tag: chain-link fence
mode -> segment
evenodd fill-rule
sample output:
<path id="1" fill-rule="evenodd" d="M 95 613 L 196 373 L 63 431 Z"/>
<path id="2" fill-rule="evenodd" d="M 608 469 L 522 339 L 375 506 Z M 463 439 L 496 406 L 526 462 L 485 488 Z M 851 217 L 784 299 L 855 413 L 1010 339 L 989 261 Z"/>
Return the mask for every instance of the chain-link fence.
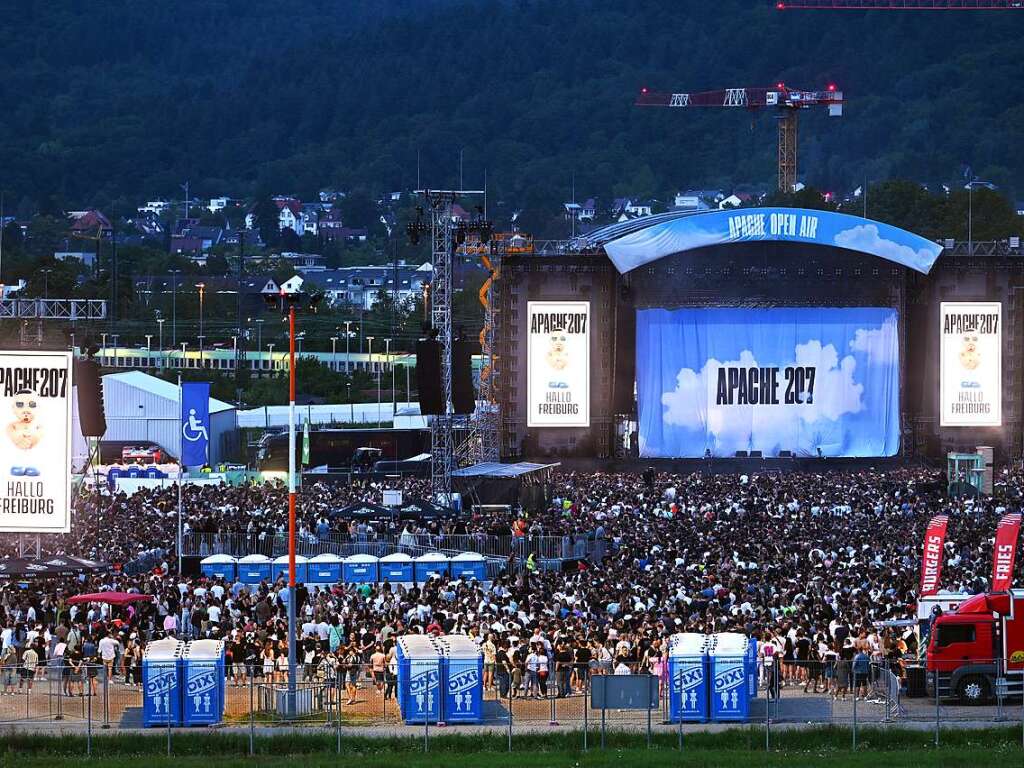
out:
<path id="1" fill-rule="evenodd" d="M 1001 661 L 977 662 L 954 669 L 930 675 L 921 668 L 901 661 L 833 659 L 799 662 L 775 658 L 757 662 L 757 694 L 750 699 L 745 725 L 761 730 L 766 748 L 771 748 L 774 726 L 846 726 L 854 748 L 863 729 L 907 725 L 934 732 L 934 742 L 941 745 L 942 729 L 968 725 L 1019 725 L 1024 748 L 1024 675 L 1007 670 Z M 674 734 L 682 745 L 685 735 L 715 723 L 713 714 L 701 721 L 674 721 L 667 666 L 618 665 L 613 671 L 590 665 L 552 662 L 546 669 L 485 667 L 480 726 L 462 726 L 507 734 L 511 749 L 520 735 L 525 748 L 530 733 L 565 733 L 591 747 L 603 745 L 606 733 L 624 731 L 647 736 Z M 422 735 L 425 749 L 445 724 L 405 717 L 399 703 L 399 677 L 394 664 L 340 666 L 331 658 L 323 664 L 297 666 L 294 695 L 288 687 L 288 670 L 249 664 L 227 664 L 223 685 L 223 725 L 249 731 L 250 739 L 276 728 L 327 728 L 337 733 L 365 730 L 367 735 Z M 169 750 L 177 723 L 147 714 L 141 667 L 123 669 L 118 665 L 53 661 L 45 665 L 0 667 L 0 726 L 19 726 L 41 732 L 51 726 L 91 733 L 95 730 L 138 729 L 155 725 L 167 729 Z M 648 707 L 620 707 L 594 700 L 595 679 L 607 674 L 649 675 L 658 696 Z"/>

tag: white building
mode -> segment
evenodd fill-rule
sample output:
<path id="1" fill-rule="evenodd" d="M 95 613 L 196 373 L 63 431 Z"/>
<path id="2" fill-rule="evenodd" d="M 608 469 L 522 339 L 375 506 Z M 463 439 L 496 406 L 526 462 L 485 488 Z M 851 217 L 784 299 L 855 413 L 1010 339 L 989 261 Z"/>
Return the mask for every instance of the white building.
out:
<path id="1" fill-rule="evenodd" d="M 225 197 L 210 198 L 207 208 L 211 213 L 217 213 L 217 212 L 225 209 L 230 203 L 230 198 Z"/>
<path id="2" fill-rule="evenodd" d="M 164 451 L 176 458 L 181 455 L 181 410 L 178 385 L 139 371 L 123 372 L 102 376 L 107 431 L 101 440 L 130 443 L 159 445 Z M 236 409 L 229 404 L 210 397 L 210 464 L 216 464 L 224 459 L 237 439 Z M 88 458 L 88 449 L 80 427 L 76 393 L 72 400 L 73 406 L 72 424 L 74 448 L 74 466 L 82 466 Z"/>
<path id="3" fill-rule="evenodd" d="M 156 215 L 160 215 L 167 211 L 171 206 L 170 202 L 162 200 L 156 200 L 152 201 L 149 201 L 144 205 L 138 208 L 139 213 L 148 213 Z"/>

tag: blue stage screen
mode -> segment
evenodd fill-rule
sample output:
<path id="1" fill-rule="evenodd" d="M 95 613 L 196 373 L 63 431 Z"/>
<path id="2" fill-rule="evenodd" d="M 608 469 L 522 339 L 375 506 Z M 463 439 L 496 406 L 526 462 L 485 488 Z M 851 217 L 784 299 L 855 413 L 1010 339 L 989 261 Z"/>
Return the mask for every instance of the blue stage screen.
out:
<path id="1" fill-rule="evenodd" d="M 753 309 L 713 308 L 709 309 L 646 309 L 637 312 L 637 380 L 640 455 L 644 457 L 704 457 L 709 450 L 716 457 L 732 457 L 738 452 L 760 451 L 767 458 L 788 450 L 799 456 L 850 457 L 892 456 L 899 451 L 899 351 L 898 312 L 889 308 L 787 308 Z"/>

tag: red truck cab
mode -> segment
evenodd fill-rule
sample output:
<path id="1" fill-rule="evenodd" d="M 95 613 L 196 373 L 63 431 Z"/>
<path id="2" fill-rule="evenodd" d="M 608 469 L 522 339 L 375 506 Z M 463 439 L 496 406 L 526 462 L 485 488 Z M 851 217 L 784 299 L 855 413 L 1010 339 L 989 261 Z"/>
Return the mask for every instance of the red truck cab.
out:
<path id="1" fill-rule="evenodd" d="M 956 698 L 966 704 L 977 704 L 992 700 L 998 693 L 997 681 L 1004 680 L 1003 695 L 1007 697 L 1020 696 L 1024 690 L 1024 589 L 1007 592 L 978 594 L 962 602 L 954 612 L 937 616 L 932 623 L 927 651 L 927 687 L 929 696 L 936 696 L 936 684 L 940 698 Z"/>

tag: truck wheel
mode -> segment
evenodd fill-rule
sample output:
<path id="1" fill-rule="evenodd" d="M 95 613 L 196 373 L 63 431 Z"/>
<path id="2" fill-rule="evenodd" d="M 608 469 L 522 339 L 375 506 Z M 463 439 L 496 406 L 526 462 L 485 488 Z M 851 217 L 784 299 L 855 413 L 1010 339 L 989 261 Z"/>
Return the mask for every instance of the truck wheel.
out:
<path id="1" fill-rule="evenodd" d="M 978 705 L 983 703 L 990 698 L 989 685 L 988 681 L 983 676 L 967 676 L 960 681 L 957 688 L 958 697 L 961 703 L 967 705 Z"/>

